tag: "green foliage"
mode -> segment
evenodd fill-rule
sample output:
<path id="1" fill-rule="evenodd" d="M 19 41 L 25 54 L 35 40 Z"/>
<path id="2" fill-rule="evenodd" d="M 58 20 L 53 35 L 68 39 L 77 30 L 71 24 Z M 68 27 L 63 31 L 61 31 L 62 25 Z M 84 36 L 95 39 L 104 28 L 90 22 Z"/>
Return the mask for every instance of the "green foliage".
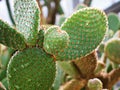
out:
<path id="1" fill-rule="evenodd" d="M 36 2 L 33 0 L 15 0 L 14 3 L 14 7 L 15 11 L 14 9 L 15 17 L 16 27 L 19 32 L 24 35 L 26 43 L 28 44 L 26 45 L 35 45 L 36 43 L 37 38 L 39 30 L 38 32 L 38 30 L 40 23 L 40 21 L 39 17 L 40 19 L 39 15 L 40 17 L 40 12 L 38 7 L 37 2 Z"/>
<path id="2" fill-rule="evenodd" d="M 108 16 L 108 21 L 109 29 L 113 30 L 115 32 L 119 29 L 120 23 L 120 21 L 118 15 L 114 13 L 110 13 Z"/>
<path id="3" fill-rule="evenodd" d="M 66 48 L 63 52 L 59 52 L 57 56 L 56 55 L 57 59 L 62 60 L 73 60 L 77 58 L 81 58 L 79 57 L 84 56 L 92 51 L 99 45 L 103 38 L 107 29 L 107 18 L 103 12 L 97 9 L 91 8 L 84 8 L 86 9 L 82 9 L 76 12 L 65 21 L 61 27 L 61 29 L 66 31 L 69 34 L 70 38 L 70 43 L 68 47 L 69 48 Z"/>
<path id="4" fill-rule="evenodd" d="M 103 39 L 107 29 L 108 29 L 108 25 L 107 18 L 104 12 L 98 9 L 86 7 L 86 8 L 79 9 L 79 10 L 75 12 L 68 18 L 63 18 L 61 19 L 63 23 L 61 27 L 48 25 L 41 25 L 40 27 L 40 12 L 36 1 L 34 0 L 15 0 L 14 3 L 14 8 L 16 26 L 15 29 L 11 27 L 7 24 L 0 20 L 0 43 L 1 43 L 16 50 L 14 55 L 11 57 L 10 61 L 8 60 L 7 60 L 3 63 L 2 64 L 6 66 L 8 62 L 9 61 L 9 63 L 7 69 L 7 79 L 6 76 L 6 67 L 0 74 L 0 80 L 1 78 L 3 84 L 11 90 L 57 90 L 61 88 L 61 84 L 64 84 L 63 88 L 67 88 L 67 90 L 79 90 L 87 85 L 87 81 L 94 75 L 94 72 L 97 66 L 97 58 L 94 50 L 97 48 Z M 49 1 L 45 0 L 46 4 L 52 1 Z M 62 61 L 57 61 L 57 66 L 56 65 L 56 60 L 60 60 Z M 100 85 L 100 87 L 96 86 L 99 88 L 102 88 Z M 8 57 L 10 58 L 12 54 Z M 57 67 L 57 71 L 56 72 L 56 67 Z M 3 57 L 2 60 L 4 60 Z M 78 88 L 73 88 L 76 87 Z"/>
<path id="5" fill-rule="evenodd" d="M 49 28 L 48 29 L 45 34 L 44 37 L 44 43 L 43 43 L 45 51 L 48 53 L 55 55 L 59 52 L 63 51 L 65 47 L 66 48 L 67 48 L 69 41 L 69 36 L 66 32 L 62 30 L 57 26 L 53 26 Z"/>
<path id="6" fill-rule="evenodd" d="M 6 23 L 1 20 L 0 21 L 0 43 L 12 48 L 20 50 L 22 50 L 26 47 L 23 35 L 22 35 L 15 30 L 15 29 L 11 27 Z"/>
<path id="7" fill-rule="evenodd" d="M 116 63 L 120 64 L 120 39 L 119 38 L 115 38 L 110 40 L 106 43 L 105 50 L 105 52 L 108 58 L 112 61 Z"/>
<path id="8" fill-rule="evenodd" d="M 8 79 L 9 83 L 10 90 L 15 90 L 13 89 L 19 90 L 17 89 L 24 90 L 34 90 L 38 89 L 43 90 L 47 90 L 51 87 L 55 77 L 56 67 L 55 68 L 55 63 L 51 57 L 51 56 L 46 53 L 41 49 L 37 48 L 29 48 L 22 51 L 18 52 L 17 51 L 11 59 L 8 65 L 7 74 Z"/>

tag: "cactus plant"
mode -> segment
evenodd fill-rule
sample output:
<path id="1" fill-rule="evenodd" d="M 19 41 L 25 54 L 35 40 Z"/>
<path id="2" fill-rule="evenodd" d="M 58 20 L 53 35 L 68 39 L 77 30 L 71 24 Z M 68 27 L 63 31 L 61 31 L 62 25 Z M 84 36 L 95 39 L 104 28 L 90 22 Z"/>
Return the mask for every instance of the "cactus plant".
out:
<path id="1" fill-rule="evenodd" d="M 46 52 L 51 54 L 55 55 L 59 52 L 64 50 L 63 49 L 67 47 L 69 42 L 69 36 L 65 31 L 61 30 L 60 29 L 58 26 L 52 26 L 54 27 L 50 27 L 46 32 L 44 37 L 44 41 L 43 45 L 44 43 L 44 48 Z"/>
<path id="2" fill-rule="evenodd" d="M 53 58 L 51 58 L 51 56 L 45 53 L 42 49 L 34 48 L 29 48 L 22 51 L 18 52 L 17 51 L 11 59 L 9 65 L 8 63 L 7 77 L 8 75 L 9 86 L 11 90 L 16 89 L 26 90 L 30 90 L 30 89 L 34 90 L 38 88 L 41 90 L 42 89 L 46 90 L 50 88 L 51 87 L 55 77 L 56 68 L 55 67 L 55 63 L 53 62 Z M 24 79 L 24 83 L 20 83 L 23 82 Z M 48 75 L 49 73 L 49 77 Z M 29 57 L 26 57 L 27 56 Z M 38 77 L 40 78 L 37 78 Z"/>
<path id="3" fill-rule="evenodd" d="M 104 13 L 97 9 L 91 8 L 85 8 L 81 9 L 76 12 L 70 17 L 62 24 L 61 29 L 66 31 L 69 34 L 70 38 L 70 43 L 68 47 L 69 48 L 66 48 L 63 52 L 59 52 L 57 56 L 55 57 L 59 60 L 73 60 L 81 57 L 84 56 L 94 50 L 100 43 L 102 41 L 106 31 L 107 23 L 106 24 L 107 20 L 107 19 Z M 99 23 L 97 24 L 93 22 L 98 22 L 99 20 Z M 96 30 L 96 27 L 100 27 L 98 28 Z M 98 14 L 100 15 L 95 15 Z M 94 42 L 94 46 L 93 44 Z M 97 34 L 94 34 L 95 33 Z"/>
<path id="4" fill-rule="evenodd" d="M 120 52 L 119 54 L 120 50 L 120 39 L 118 38 L 114 38 L 116 39 L 112 39 L 107 42 L 105 48 L 105 52 L 109 59 L 114 62 L 120 64 Z"/>
<path id="5" fill-rule="evenodd" d="M 10 59 L 7 69 L 7 79 L 5 76 L 2 81 L 3 85 L 7 86 L 5 81 L 8 81 L 8 88 L 11 90 L 59 90 L 57 89 L 64 90 L 82 90 L 87 88 L 91 89 L 90 85 L 90 80 L 97 77 L 98 78 L 97 82 L 93 86 L 97 85 L 97 87 L 100 90 L 107 88 L 107 89 L 111 89 L 114 84 L 118 81 L 119 73 L 115 73 L 120 69 L 115 69 L 108 73 L 102 71 L 104 64 L 99 63 L 96 54 L 96 50 L 104 38 L 105 34 L 108 29 L 108 23 L 107 18 L 104 12 L 98 9 L 94 8 L 86 7 L 78 10 L 73 13 L 70 17 L 66 19 L 60 27 L 56 26 L 46 25 L 40 25 L 40 11 L 37 4 L 35 0 L 14 0 L 14 12 L 16 27 L 14 28 L 10 26 L 6 23 L 0 19 L 0 43 L 5 45 L 15 50 L 15 54 Z M 59 69 L 63 69 L 61 72 L 57 71 L 62 76 L 56 75 L 56 61 L 59 66 Z M 107 49 L 107 44 L 105 44 L 105 52 Z M 60 78 L 65 80 L 59 82 Z M 60 73 L 64 71 L 64 75 Z M 119 63 L 117 59 L 115 60 Z M 103 83 L 103 86 L 100 84 Z"/>
<path id="6" fill-rule="evenodd" d="M 109 29 L 113 30 L 115 33 L 119 28 L 120 23 L 119 16 L 118 15 L 114 13 L 110 13 L 108 16 L 108 21 Z"/>

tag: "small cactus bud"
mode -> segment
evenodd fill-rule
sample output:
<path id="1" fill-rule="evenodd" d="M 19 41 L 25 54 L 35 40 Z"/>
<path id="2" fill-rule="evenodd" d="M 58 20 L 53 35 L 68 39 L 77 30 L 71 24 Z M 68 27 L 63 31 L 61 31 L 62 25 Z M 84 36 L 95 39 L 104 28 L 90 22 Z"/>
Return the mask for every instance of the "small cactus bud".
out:
<path id="1" fill-rule="evenodd" d="M 120 39 L 119 38 L 115 38 L 110 40 L 106 43 L 105 48 L 105 52 L 108 58 L 112 61 L 116 63 L 120 64 Z"/>
<path id="2" fill-rule="evenodd" d="M 55 55 L 59 52 L 61 51 L 68 46 L 69 41 L 69 37 L 67 33 L 65 31 L 59 30 L 61 29 L 57 26 L 53 26 L 49 28 L 46 33 L 44 38 L 44 42 L 43 46 L 46 52 L 48 52 L 50 54 L 54 54 Z"/>
<path id="3" fill-rule="evenodd" d="M 103 86 L 102 82 L 97 78 L 93 78 L 95 79 L 90 79 L 88 82 L 87 87 L 88 85 L 89 90 L 102 90 Z"/>

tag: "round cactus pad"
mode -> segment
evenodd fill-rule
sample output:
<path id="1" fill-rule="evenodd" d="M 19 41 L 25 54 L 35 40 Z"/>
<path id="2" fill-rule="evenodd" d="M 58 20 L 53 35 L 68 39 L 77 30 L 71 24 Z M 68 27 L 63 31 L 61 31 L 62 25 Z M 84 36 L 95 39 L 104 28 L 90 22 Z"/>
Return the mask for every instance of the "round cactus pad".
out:
<path id="1" fill-rule="evenodd" d="M 18 52 L 12 57 L 8 65 L 7 73 L 8 81 L 9 86 L 10 90 L 49 90 L 49 89 L 52 85 L 54 80 L 56 71 L 55 62 L 54 62 L 52 57 L 51 56 L 51 55 L 45 53 L 42 49 L 34 48 L 29 48 L 25 50 L 24 51 Z"/>
<path id="2" fill-rule="evenodd" d="M 79 58 L 83 56 L 84 56 L 92 51 L 100 44 L 103 39 L 108 26 L 107 24 L 108 22 L 107 23 L 107 18 L 105 14 L 105 13 L 100 10 L 93 8 L 84 8 L 82 9 L 81 9 L 76 12 L 71 16 L 62 24 L 61 29 L 66 31 L 69 35 L 70 39 L 70 42 L 68 48 L 67 48 L 62 52 L 58 53 L 58 56 L 55 57 L 59 60 L 76 60 L 74 59 Z"/>
<path id="3" fill-rule="evenodd" d="M 114 38 L 116 39 L 110 39 L 105 46 L 105 52 L 108 58 L 112 61 L 116 63 L 120 64 L 120 39 L 118 38 Z"/>
<path id="4" fill-rule="evenodd" d="M 119 16 L 118 15 L 114 13 L 110 13 L 109 15 L 108 13 L 108 21 L 109 29 L 113 30 L 115 32 L 119 29 L 120 21 Z"/>
<path id="5" fill-rule="evenodd" d="M 55 55 L 59 52 L 63 50 L 68 46 L 69 40 L 69 36 L 66 32 L 62 30 L 57 26 L 50 26 L 52 27 L 48 28 L 47 32 L 45 34 L 44 39 L 44 43 L 43 43 L 45 51 L 51 54 L 54 54 Z"/>

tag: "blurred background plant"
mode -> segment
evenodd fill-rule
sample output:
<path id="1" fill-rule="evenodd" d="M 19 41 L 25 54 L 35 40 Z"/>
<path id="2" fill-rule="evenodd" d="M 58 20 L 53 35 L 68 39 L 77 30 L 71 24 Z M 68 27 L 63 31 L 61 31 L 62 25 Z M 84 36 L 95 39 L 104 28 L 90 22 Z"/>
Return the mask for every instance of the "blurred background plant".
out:
<path id="1" fill-rule="evenodd" d="M 42 25 L 47 24 L 53 25 L 56 24 L 60 26 L 61 26 L 62 22 L 64 22 L 66 18 L 67 17 L 72 13 L 75 11 L 85 7 L 96 7 L 104 10 L 108 16 L 108 21 L 109 29 L 107 33 L 105 38 L 100 46 L 97 50 L 98 54 L 98 58 L 100 62 L 101 61 L 104 63 L 97 64 L 101 66 L 96 70 L 96 74 L 98 72 L 109 72 L 116 68 L 119 68 L 119 64 L 117 64 L 111 61 L 109 57 L 109 56 L 106 55 L 105 48 L 107 43 L 111 41 L 108 40 L 115 38 L 120 38 L 120 19 L 119 15 L 120 9 L 120 0 L 98 0 L 100 1 L 96 0 L 36 0 L 38 3 L 39 7 L 41 10 L 42 11 L 40 15 L 41 17 L 41 22 L 40 22 Z M 6 74 L 6 70 L 7 64 L 10 58 L 15 51 L 15 50 L 6 47 L 2 45 L 0 45 L 0 80 L 7 89 L 8 85 L 7 87 Z M 14 16 L 13 9 L 13 0 L 0 0 L 0 18 L 4 19 L 6 21 L 14 26 L 15 26 Z M 51 90 L 58 90 L 62 84 L 63 85 L 67 82 L 71 80 L 72 78 L 68 73 L 67 71 L 63 71 L 63 70 L 61 67 L 60 63 L 57 63 L 57 74 L 56 79 Z M 117 90 L 120 89 L 120 83 L 118 82 L 115 86 L 114 84 L 113 90 Z M 72 67 L 70 66 L 68 65 L 68 67 Z M 120 77 L 120 75 L 116 78 Z M 119 51 L 118 54 L 120 53 Z M 119 81 L 118 79 L 117 81 Z M 73 82 L 75 82 L 74 80 Z M 120 45 L 119 46 L 120 48 Z"/>

